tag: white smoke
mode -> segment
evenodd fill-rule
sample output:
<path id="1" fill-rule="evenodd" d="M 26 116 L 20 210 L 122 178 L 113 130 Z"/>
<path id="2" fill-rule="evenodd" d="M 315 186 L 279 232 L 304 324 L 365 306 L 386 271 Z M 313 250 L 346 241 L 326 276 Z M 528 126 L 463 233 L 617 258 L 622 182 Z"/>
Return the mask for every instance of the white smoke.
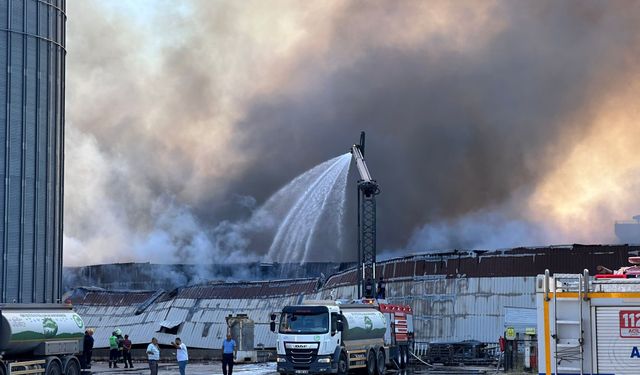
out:
<path id="1" fill-rule="evenodd" d="M 178 203 L 175 197 L 169 194 L 155 196 L 143 186 L 132 185 L 130 181 L 135 180 L 134 172 L 125 159 L 113 159 L 100 150 L 96 141 L 92 136 L 81 133 L 77 128 L 70 126 L 67 131 L 67 158 L 74 161 L 67 164 L 66 179 L 67 199 L 65 203 L 66 227 L 64 241 L 66 266 L 73 266 L 114 262 L 195 263 L 230 262 L 244 262 L 253 260 L 245 251 L 247 243 L 234 227 L 225 222 L 208 231 L 192 213 L 188 205 Z M 133 207 L 140 217 L 128 214 Z M 219 242 L 211 241 L 217 235 L 221 236 Z M 224 250 L 220 246 L 234 244 Z M 243 201 L 251 202 L 250 198 L 244 196 Z M 121 201 L 127 205 L 121 206 Z"/>
<path id="2" fill-rule="evenodd" d="M 540 1 L 411 2 L 277 1 L 175 1 L 111 2 L 89 0 L 68 2 L 67 121 L 65 207 L 65 264 L 70 265 L 131 260 L 193 262 L 261 258 L 271 241 L 246 235 L 279 225 L 277 217 L 263 217 L 256 208 L 280 187 L 322 159 L 339 153 L 363 127 L 371 134 L 369 162 L 384 191 L 379 200 L 379 248 L 408 246 L 411 251 L 458 247 L 500 247 L 565 242 L 610 240 L 613 219 L 637 214 L 638 165 L 636 155 L 638 78 L 637 68 L 639 11 L 623 4 L 596 1 L 568 2 Z M 525 187 L 531 191 L 516 198 L 513 192 Z"/>

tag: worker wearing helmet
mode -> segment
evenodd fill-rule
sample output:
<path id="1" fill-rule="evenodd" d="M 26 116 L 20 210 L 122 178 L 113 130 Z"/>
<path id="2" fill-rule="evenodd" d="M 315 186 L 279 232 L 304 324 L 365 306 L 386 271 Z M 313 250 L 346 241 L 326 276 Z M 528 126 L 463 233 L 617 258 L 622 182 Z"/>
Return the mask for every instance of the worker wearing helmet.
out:
<path id="1" fill-rule="evenodd" d="M 118 344 L 118 337 L 116 333 L 116 331 L 113 331 L 111 336 L 109 338 L 110 355 L 109 360 L 109 368 L 114 367 L 114 368 L 118 368 L 117 363 L 119 353 Z"/>

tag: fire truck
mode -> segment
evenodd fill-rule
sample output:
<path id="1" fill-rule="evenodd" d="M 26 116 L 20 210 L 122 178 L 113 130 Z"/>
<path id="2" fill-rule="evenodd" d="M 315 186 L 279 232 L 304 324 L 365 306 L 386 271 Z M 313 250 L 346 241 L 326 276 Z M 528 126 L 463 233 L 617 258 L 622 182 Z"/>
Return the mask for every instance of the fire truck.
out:
<path id="1" fill-rule="evenodd" d="M 640 278 L 635 277 L 640 274 L 640 267 L 632 266 L 614 274 L 590 276 L 587 269 L 581 274 L 552 274 L 547 270 L 537 277 L 536 284 L 538 339 L 538 370 L 540 374 L 603 374 L 611 375 L 640 374 Z"/>

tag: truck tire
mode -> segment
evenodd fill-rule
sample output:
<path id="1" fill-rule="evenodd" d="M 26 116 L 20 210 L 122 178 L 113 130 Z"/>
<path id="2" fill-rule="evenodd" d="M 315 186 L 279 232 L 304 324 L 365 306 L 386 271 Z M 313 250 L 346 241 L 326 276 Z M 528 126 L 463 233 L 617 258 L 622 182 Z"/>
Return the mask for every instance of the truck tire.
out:
<path id="1" fill-rule="evenodd" d="M 346 355 L 343 351 L 339 356 L 339 360 L 337 364 L 337 374 L 340 375 L 347 375 L 348 371 L 348 360 Z"/>
<path id="2" fill-rule="evenodd" d="M 70 357 L 72 358 L 68 358 L 65 364 L 64 373 L 66 375 L 81 375 L 81 370 L 79 362 L 75 357 Z"/>
<path id="3" fill-rule="evenodd" d="M 398 350 L 400 358 L 399 364 L 401 369 L 405 369 L 407 364 L 406 359 L 407 359 L 406 354 L 407 356 L 406 350 L 407 352 L 407 347 L 403 345 L 401 346 L 399 346 L 399 350 Z"/>
<path id="4" fill-rule="evenodd" d="M 384 349 L 381 348 L 378 352 L 377 359 L 377 372 L 376 370 L 377 375 L 384 375 L 385 371 L 386 364 L 385 363 L 386 356 L 385 355 Z"/>
<path id="5" fill-rule="evenodd" d="M 45 375 L 62 375 L 62 371 L 60 362 L 56 359 L 57 360 L 52 360 L 47 363 L 45 371 Z"/>
<path id="6" fill-rule="evenodd" d="M 377 366 L 376 355 L 373 349 L 368 352 L 366 364 L 366 373 L 369 375 L 376 375 L 377 370 Z"/>

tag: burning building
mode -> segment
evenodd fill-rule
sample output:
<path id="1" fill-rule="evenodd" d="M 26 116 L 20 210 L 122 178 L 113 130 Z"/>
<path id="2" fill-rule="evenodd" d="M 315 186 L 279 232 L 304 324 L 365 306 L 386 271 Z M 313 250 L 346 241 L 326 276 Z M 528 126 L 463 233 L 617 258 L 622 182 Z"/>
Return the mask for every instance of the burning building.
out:
<path id="1" fill-rule="evenodd" d="M 382 276 L 387 283 L 387 299 L 392 302 L 411 305 L 414 312 L 416 339 L 419 343 L 443 339 L 456 340 L 473 339 L 495 343 L 504 330 L 505 312 L 508 308 L 535 308 L 535 277 L 546 269 L 561 273 L 580 272 L 586 268 L 595 274 L 597 265 L 613 267 L 626 264 L 628 256 L 640 256 L 640 246 L 569 245 L 556 247 L 520 248 L 498 251 L 456 251 L 415 255 L 387 260 L 376 265 L 376 274 Z M 325 280 L 314 278 L 243 282 L 219 282 L 187 286 L 168 291 L 159 290 L 137 291 L 112 291 L 96 288 L 75 288 L 67 294 L 75 309 L 85 319 L 87 326 L 95 328 L 96 347 L 106 347 L 112 330 L 117 327 L 130 336 L 135 344 L 144 344 L 153 336 L 158 337 L 161 344 L 168 344 L 177 334 L 194 348 L 217 349 L 227 330 L 225 318 L 230 315 L 245 314 L 255 322 L 255 346 L 262 348 L 275 347 L 275 336 L 269 330 L 269 315 L 286 305 L 299 303 L 306 299 L 357 298 L 357 270 L 352 268 L 332 275 Z"/>

